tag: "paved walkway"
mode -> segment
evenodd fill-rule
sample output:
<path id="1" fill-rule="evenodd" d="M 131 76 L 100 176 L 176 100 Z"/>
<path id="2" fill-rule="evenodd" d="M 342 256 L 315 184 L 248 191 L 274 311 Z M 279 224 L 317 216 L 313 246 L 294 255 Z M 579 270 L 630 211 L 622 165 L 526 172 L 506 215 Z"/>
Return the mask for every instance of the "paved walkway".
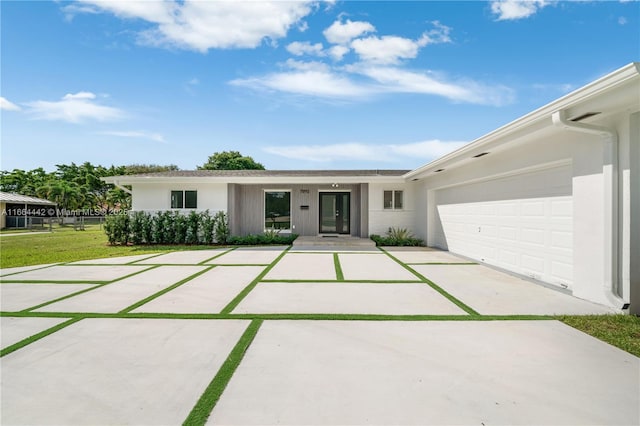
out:
<path id="1" fill-rule="evenodd" d="M 640 424 L 640 359 L 547 317 L 556 314 L 610 313 L 610 309 L 532 283 L 443 252 L 428 249 L 387 251 L 336 247 L 271 247 L 203 250 L 135 256 L 0 270 L 2 370 L 1 424 L 159 424 L 290 425 L 567 424 Z"/>

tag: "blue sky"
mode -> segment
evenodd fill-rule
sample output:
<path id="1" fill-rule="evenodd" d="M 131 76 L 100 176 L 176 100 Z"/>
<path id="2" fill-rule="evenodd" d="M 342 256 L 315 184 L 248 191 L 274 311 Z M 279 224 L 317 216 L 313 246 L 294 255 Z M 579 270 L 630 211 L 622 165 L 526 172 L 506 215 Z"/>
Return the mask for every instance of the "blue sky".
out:
<path id="1" fill-rule="evenodd" d="M 88 161 L 106 166 L 138 163 L 175 164 L 184 169 L 194 169 L 216 151 L 237 150 L 273 169 L 410 169 L 420 166 L 595 79 L 640 58 L 640 3 L 633 1 L 419 1 L 277 2 L 165 1 L 2 1 L 1 7 L 1 151 L 1 170 L 42 168 L 53 170 L 56 164 Z"/>

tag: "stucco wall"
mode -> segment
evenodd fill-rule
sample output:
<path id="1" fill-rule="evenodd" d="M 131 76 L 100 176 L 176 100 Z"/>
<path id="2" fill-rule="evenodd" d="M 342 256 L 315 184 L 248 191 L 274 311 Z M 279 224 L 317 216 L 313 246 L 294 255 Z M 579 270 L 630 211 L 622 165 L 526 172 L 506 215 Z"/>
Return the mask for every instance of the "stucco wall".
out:
<path id="1" fill-rule="evenodd" d="M 392 184 L 370 183 L 369 188 L 369 235 L 373 234 L 384 235 L 390 227 L 405 228 L 416 234 L 415 223 L 415 207 L 417 202 L 416 195 L 415 186 L 407 183 L 401 184 Z M 402 190 L 404 193 L 403 208 L 399 210 L 389 209 L 384 209 L 383 199 L 385 190 Z"/>
<path id="2" fill-rule="evenodd" d="M 171 206 L 171 191 L 176 190 L 193 190 L 197 191 L 197 210 L 200 211 L 208 210 L 212 213 L 227 210 L 227 184 L 221 183 L 173 184 L 144 183 L 134 184 L 132 189 L 133 195 L 133 204 L 132 209 L 136 211 L 151 211 L 168 210 Z"/>
<path id="3" fill-rule="evenodd" d="M 415 220 L 417 234 L 431 240 L 434 233 L 438 231 L 434 195 L 437 189 L 482 180 L 488 177 L 506 175 L 542 165 L 565 161 L 570 163 L 572 169 L 573 235 L 573 295 L 604 304 L 612 305 L 612 300 L 607 294 L 611 282 L 608 273 L 607 241 L 613 231 L 605 225 L 606 210 L 611 208 L 605 196 L 610 187 L 603 170 L 610 166 L 610 160 L 606 157 L 605 140 L 600 136 L 549 128 L 524 138 L 511 141 L 501 150 L 492 151 L 489 155 L 475 159 L 469 159 L 465 164 L 440 173 L 434 173 L 418 182 L 420 193 L 427 192 L 427 221 L 417 216 Z M 638 167 L 638 133 L 628 115 L 623 113 L 609 119 L 606 124 L 616 129 L 620 140 L 619 145 L 620 172 L 619 191 L 621 209 L 618 215 L 620 246 L 617 269 L 620 277 L 620 290 L 625 300 L 629 299 L 631 290 L 632 226 L 632 209 L 637 207 L 638 201 L 633 202 L 631 194 L 635 194 L 633 184 L 633 167 Z"/>

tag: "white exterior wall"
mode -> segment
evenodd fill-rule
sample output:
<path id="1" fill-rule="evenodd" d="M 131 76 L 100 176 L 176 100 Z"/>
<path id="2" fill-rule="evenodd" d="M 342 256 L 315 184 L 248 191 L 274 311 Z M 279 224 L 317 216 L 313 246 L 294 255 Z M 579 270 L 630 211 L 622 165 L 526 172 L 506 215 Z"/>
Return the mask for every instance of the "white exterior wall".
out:
<path id="1" fill-rule="evenodd" d="M 415 185 L 407 184 L 395 184 L 369 183 L 369 235 L 376 234 L 384 236 L 390 227 L 405 228 L 417 235 L 415 228 L 415 209 L 417 201 L 416 198 Z M 404 198 L 403 203 L 403 209 L 399 210 L 389 209 L 384 209 L 383 196 L 385 190 L 402 190 Z"/>
<path id="2" fill-rule="evenodd" d="M 187 183 L 183 184 L 179 183 L 137 183 L 133 185 L 133 204 L 132 209 L 135 211 L 158 211 L 171 209 L 171 191 L 176 190 L 193 190 L 197 191 L 197 211 L 203 211 L 208 209 L 212 214 L 218 211 L 227 211 L 227 199 L 228 195 L 226 183 Z M 188 211 L 192 209 L 176 209 Z"/>
<path id="3" fill-rule="evenodd" d="M 605 223 L 606 210 L 611 208 L 605 196 L 610 189 L 603 170 L 610 166 L 605 154 L 605 140 L 600 136 L 553 128 L 549 128 L 522 140 L 515 140 L 506 144 L 502 151 L 495 151 L 484 157 L 469 160 L 465 164 L 420 180 L 421 192 L 427 191 L 427 243 L 431 244 L 436 241 L 439 230 L 435 208 L 437 189 L 486 180 L 490 177 L 507 176 L 549 165 L 567 163 L 571 165 L 573 232 L 572 240 L 573 256 L 573 294 L 578 297 L 604 304 L 613 306 L 614 302 L 610 295 L 611 280 L 607 273 L 609 261 L 606 248 L 608 239 L 613 231 Z M 620 141 L 620 174 L 619 191 L 621 210 L 618 217 L 620 244 L 618 272 L 620 277 L 623 299 L 628 300 L 630 292 L 631 237 L 630 174 L 630 148 L 633 143 L 637 144 L 637 133 L 634 141 L 629 136 L 634 132 L 628 113 L 619 115 L 617 120 L 611 119 L 608 124 L 617 130 Z M 423 234 L 424 222 L 416 218 L 418 226 L 417 234 Z"/>

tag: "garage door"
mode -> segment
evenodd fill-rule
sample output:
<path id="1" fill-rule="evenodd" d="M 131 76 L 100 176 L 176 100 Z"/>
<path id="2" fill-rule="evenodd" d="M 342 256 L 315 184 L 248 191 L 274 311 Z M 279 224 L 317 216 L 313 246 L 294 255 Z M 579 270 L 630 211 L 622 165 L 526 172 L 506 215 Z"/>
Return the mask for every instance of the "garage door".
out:
<path id="1" fill-rule="evenodd" d="M 566 288 L 571 288 L 573 276 L 572 255 L 573 242 L 572 231 L 572 174 L 570 164 L 503 178 L 489 180 L 437 190 L 434 197 L 432 229 L 429 241 L 431 245 L 552 284 Z"/>

